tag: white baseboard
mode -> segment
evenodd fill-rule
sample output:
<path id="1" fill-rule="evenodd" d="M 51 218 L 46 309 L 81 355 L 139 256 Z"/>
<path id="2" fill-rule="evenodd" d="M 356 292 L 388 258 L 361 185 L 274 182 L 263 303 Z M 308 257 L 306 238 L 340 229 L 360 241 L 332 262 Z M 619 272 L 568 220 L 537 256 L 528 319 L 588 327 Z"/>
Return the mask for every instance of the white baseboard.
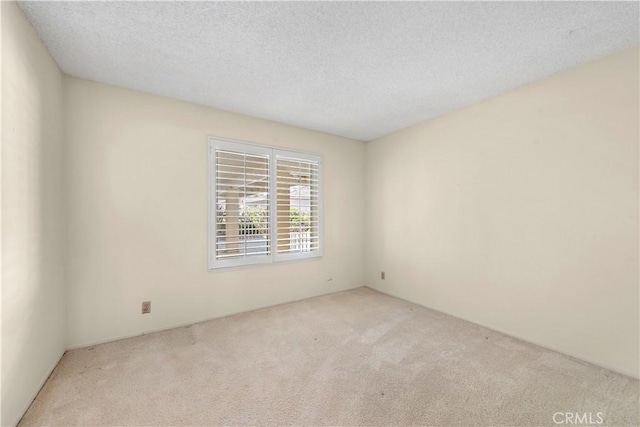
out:
<path id="1" fill-rule="evenodd" d="M 246 311 L 240 311 L 200 320 L 192 321 L 170 326 L 145 331 L 81 344 L 69 347 L 67 350 L 73 350 L 130 338 L 192 325 L 230 316 L 237 314 L 261 310 L 295 302 L 346 292 L 358 288 L 358 287 L 313 296 L 261 307 Z M 564 355 L 635 379 L 639 379 L 638 377 L 629 372 L 625 372 L 615 368 L 608 366 L 602 364 L 584 357 L 572 354 L 525 338 L 503 330 L 444 312 L 406 299 L 388 292 L 384 292 L 369 286 L 364 286 L 374 291 L 414 304 L 425 307 L 438 312 L 491 330 L 499 333 Z M 12 425 L 17 425 L 24 416 L 42 388 L 51 375 L 65 353 L 64 351 L 53 364 L 19 417 Z"/>
<path id="2" fill-rule="evenodd" d="M 275 304 L 260 306 L 256 308 L 248 310 L 241 310 L 232 312 L 224 313 L 219 316 L 212 317 L 169 325 L 154 328 L 134 333 L 85 342 L 68 346 L 67 351 L 85 348 L 117 341 L 151 334 L 165 331 L 194 325 L 239 314 L 252 312 L 265 309 L 276 307 L 287 304 L 341 293 L 364 287 L 359 285 L 357 286 L 340 290 L 296 299 Z"/>
<path id="3" fill-rule="evenodd" d="M 564 350 L 558 349 L 548 345 L 534 341 L 529 339 L 493 326 L 486 325 L 463 317 L 445 312 L 402 297 L 386 291 L 382 291 L 371 286 L 365 285 L 368 289 L 414 304 L 424 307 L 429 309 L 473 324 L 499 333 L 524 342 L 535 345 L 542 348 L 559 353 L 577 360 L 591 364 L 634 379 L 640 379 L 640 377 L 633 373 L 624 371 L 590 359 L 590 358 L 579 355 L 569 353 Z"/>

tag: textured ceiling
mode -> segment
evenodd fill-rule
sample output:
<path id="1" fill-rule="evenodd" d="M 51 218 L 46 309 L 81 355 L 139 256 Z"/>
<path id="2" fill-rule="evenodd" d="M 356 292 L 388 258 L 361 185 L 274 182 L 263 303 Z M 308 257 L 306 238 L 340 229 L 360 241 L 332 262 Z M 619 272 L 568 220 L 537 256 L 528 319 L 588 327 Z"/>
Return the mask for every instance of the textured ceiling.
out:
<path id="1" fill-rule="evenodd" d="M 623 49 L 639 44 L 639 5 L 635 2 L 418 3 L 390 2 L 87 2 L 23 2 L 19 3 L 64 72 L 70 75 L 175 98 L 366 141 L 504 92 L 518 86 Z"/>

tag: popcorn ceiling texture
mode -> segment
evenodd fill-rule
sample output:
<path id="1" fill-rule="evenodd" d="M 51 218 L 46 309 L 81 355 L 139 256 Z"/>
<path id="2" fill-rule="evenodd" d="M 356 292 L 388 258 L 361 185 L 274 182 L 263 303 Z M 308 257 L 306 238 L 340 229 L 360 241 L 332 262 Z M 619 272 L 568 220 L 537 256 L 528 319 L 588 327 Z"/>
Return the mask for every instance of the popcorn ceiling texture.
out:
<path id="1" fill-rule="evenodd" d="M 524 84 L 638 44 L 639 5 L 635 2 L 424 3 L 384 2 L 352 2 L 348 3 L 290 2 L 23 2 L 19 3 L 63 71 L 69 75 L 157 94 L 360 140 L 370 140 L 501 93 Z"/>
<path id="2" fill-rule="evenodd" d="M 67 352 L 20 423 L 20 427 L 48 425 L 55 426 L 229 425 L 392 426 L 554 426 L 553 415 L 562 422 L 564 413 L 601 415 L 604 426 L 638 425 L 639 381 L 437 312 L 364 288 L 223 318 L 140 337 Z"/>

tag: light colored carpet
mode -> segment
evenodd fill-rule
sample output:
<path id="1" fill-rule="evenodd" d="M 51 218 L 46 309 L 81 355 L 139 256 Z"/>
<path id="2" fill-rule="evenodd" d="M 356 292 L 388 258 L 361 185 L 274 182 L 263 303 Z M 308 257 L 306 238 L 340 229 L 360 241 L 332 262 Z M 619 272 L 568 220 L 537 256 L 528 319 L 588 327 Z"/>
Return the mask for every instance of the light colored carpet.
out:
<path id="1" fill-rule="evenodd" d="M 606 425 L 638 425 L 639 383 L 633 379 L 509 337 L 485 328 L 363 288 L 247 313 L 144 336 L 67 352 L 19 425 L 341 425 L 483 425 L 553 425 L 555 412 L 592 413 L 594 423 L 601 411 Z"/>

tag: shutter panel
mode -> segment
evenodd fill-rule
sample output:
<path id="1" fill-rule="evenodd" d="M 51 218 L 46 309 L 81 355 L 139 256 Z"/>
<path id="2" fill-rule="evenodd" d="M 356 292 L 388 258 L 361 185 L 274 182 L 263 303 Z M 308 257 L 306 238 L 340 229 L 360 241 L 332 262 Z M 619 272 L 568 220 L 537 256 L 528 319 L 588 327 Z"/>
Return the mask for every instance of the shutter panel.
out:
<path id="1" fill-rule="evenodd" d="M 276 156 L 276 224 L 277 234 L 276 238 L 277 254 L 282 255 L 307 253 L 311 254 L 320 252 L 320 210 L 319 161 L 291 158 Z"/>
<path id="2" fill-rule="evenodd" d="M 270 192 L 269 155 L 226 150 L 217 148 L 215 152 L 215 194 L 215 258 L 219 266 L 244 264 L 243 259 L 270 255 Z"/>

